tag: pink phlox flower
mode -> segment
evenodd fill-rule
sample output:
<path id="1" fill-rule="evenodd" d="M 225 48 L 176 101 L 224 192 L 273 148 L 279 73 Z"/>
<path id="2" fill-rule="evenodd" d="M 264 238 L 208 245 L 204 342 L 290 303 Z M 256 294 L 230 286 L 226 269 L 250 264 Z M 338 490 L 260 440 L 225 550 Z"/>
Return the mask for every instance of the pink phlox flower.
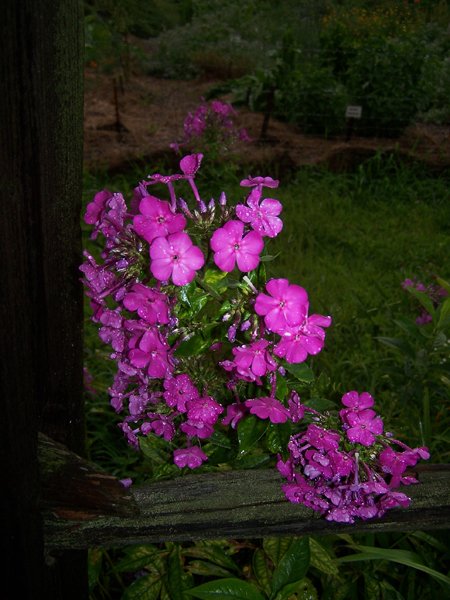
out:
<path id="1" fill-rule="evenodd" d="M 287 328 L 298 326 L 305 320 L 308 310 L 308 297 L 304 288 L 294 284 L 289 284 L 288 279 L 271 279 L 266 285 L 266 289 L 269 295 L 262 293 L 257 295 L 254 309 L 257 314 L 264 317 L 264 321 L 267 328 L 271 331 L 281 334 L 285 332 Z"/>
<path id="2" fill-rule="evenodd" d="M 339 451 L 335 449 L 336 450 L 330 450 L 327 454 L 327 456 L 330 461 L 332 472 L 340 477 L 348 477 L 354 470 L 354 462 L 351 457 L 347 454 Z"/>
<path id="3" fill-rule="evenodd" d="M 132 478 L 123 478 L 125 479 L 120 479 L 119 481 L 124 488 L 127 489 L 131 487 L 133 482 Z"/>
<path id="4" fill-rule="evenodd" d="M 139 427 L 133 430 L 126 422 L 118 423 L 118 426 L 122 431 L 126 437 L 129 445 L 133 446 L 137 451 L 139 448 L 139 443 L 138 438 L 136 434 L 139 432 Z"/>
<path id="5" fill-rule="evenodd" d="M 278 200 L 270 198 L 266 198 L 261 201 L 261 191 L 257 188 L 252 190 L 247 199 L 247 206 L 239 203 L 236 207 L 236 214 L 240 220 L 248 224 L 263 237 L 266 236 L 272 238 L 276 237 L 283 227 L 283 222 L 278 216 L 282 210 L 282 205 Z"/>
<path id="6" fill-rule="evenodd" d="M 273 423 L 285 423 L 289 417 L 289 410 L 279 401 L 272 397 L 262 397 L 260 398 L 250 399 L 245 401 L 245 405 L 250 409 L 250 413 L 254 414 L 262 419 L 268 419 Z"/>
<path id="7" fill-rule="evenodd" d="M 355 522 L 354 515 L 354 509 L 350 506 L 346 506 L 342 507 L 334 507 L 329 510 L 325 516 L 326 520 L 330 521 L 346 523 L 351 524 Z"/>
<path id="8" fill-rule="evenodd" d="M 412 449 L 412 453 L 416 454 L 418 460 L 420 459 L 418 458 L 426 460 L 430 458 L 430 453 L 427 447 L 420 447 Z"/>
<path id="9" fill-rule="evenodd" d="M 141 181 L 133 190 L 132 199 L 131 197 L 130 205 L 129 214 L 133 216 L 139 214 L 139 207 L 141 200 L 145 197 L 149 196 L 148 192 L 147 187 L 149 183 L 145 181 Z"/>
<path id="10" fill-rule="evenodd" d="M 263 239 L 259 233 L 255 231 L 250 232 L 244 236 L 244 224 L 240 221 L 230 220 L 214 232 L 211 238 L 210 243 L 211 247 L 214 252 L 214 261 L 218 268 L 225 272 L 230 272 L 235 268 L 236 262 L 239 270 L 246 273 L 253 270 L 259 265 L 260 259 L 260 254 L 263 249 L 264 245 Z"/>
<path id="11" fill-rule="evenodd" d="M 216 423 L 219 415 L 224 411 L 223 406 L 217 402 L 210 396 L 204 396 L 187 401 L 186 405 L 187 409 L 187 417 L 189 422 L 198 422 L 212 425 Z"/>
<path id="12" fill-rule="evenodd" d="M 179 412 L 182 413 L 186 412 L 186 403 L 201 397 L 196 387 L 193 383 L 190 377 L 186 374 L 181 374 L 176 376 L 170 376 L 166 377 L 163 383 L 165 390 L 163 394 L 164 399 L 169 407 L 176 407 Z"/>
<path id="13" fill-rule="evenodd" d="M 194 278 L 197 270 L 201 268 L 204 264 L 205 260 L 200 248 L 194 246 L 192 241 L 188 234 L 181 232 L 167 236 L 169 237 L 160 237 L 156 238 L 151 245 L 150 250 L 151 263 L 150 269 L 154 277 L 160 281 L 167 282 L 171 276 L 174 285 L 183 286 L 191 282 Z"/>
<path id="14" fill-rule="evenodd" d="M 243 142 L 247 143 L 252 141 L 252 139 L 245 128 L 241 128 L 238 133 L 238 139 Z"/>
<path id="15" fill-rule="evenodd" d="M 186 218 L 180 213 L 173 213 L 168 202 L 160 200 L 154 196 L 148 195 L 142 199 L 139 205 L 140 214 L 136 215 L 133 219 L 133 225 L 136 233 L 142 237 L 150 244 L 155 238 L 162 237 L 182 231 L 186 225 Z"/>
<path id="16" fill-rule="evenodd" d="M 112 294 L 117 287 L 118 283 L 118 280 L 115 275 L 102 265 L 98 265 L 93 257 L 85 251 L 83 254 L 88 259 L 78 268 L 83 272 L 84 276 L 83 283 L 88 289 L 87 295 L 92 298 L 98 303 L 101 304 L 101 300 L 108 295 Z"/>
<path id="17" fill-rule="evenodd" d="M 432 322 L 433 318 L 426 310 L 422 309 L 419 315 L 415 320 L 416 324 L 419 325 L 424 325 Z"/>
<path id="18" fill-rule="evenodd" d="M 327 451 L 339 449 L 340 435 L 336 432 L 322 428 L 314 424 L 310 424 L 305 433 L 304 438 L 317 449 Z"/>
<path id="19" fill-rule="evenodd" d="M 329 502 L 322 498 L 314 485 L 306 481 L 296 473 L 295 477 L 296 483 L 289 483 L 282 485 L 282 489 L 284 492 L 287 499 L 294 503 L 301 503 L 311 509 L 323 514 L 329 509 Z"/>
<path id="20" fill-rule="evenodd" d="M 346 431 L 347 438 L 353 443 L 358 443 L 366 447 L 371 446 L 375 443 L 377 435 L 381 435 L 383 431 L 383 421 L 372 409 L 365 409 L 358 412 L 351 412 L 346 415 L 347 422 L 350 427 Z"/>
<path id="21" fill-rule="evenodd" d="M 99 337 L 104 343 L 111 344 L 114 351 L 121 353 L 124 351 L 126 340 L 126 336 L 123 327 L 123 320 L 119 309 L 113 310 L 106 309 L 102 314 L 100 318 L 100 322 L 103 326 L 99 330 Z"/>
<path id="22" fill-rule="evenodd" d="M 114 239 L 123 228 L 124 224 L 124 220 L 127 213 L 127 209 L 125 201 L 122 194 L 118 193 L 111 194 L 108 190 L 103 190 L 95 195 L 93 200 L 87 207 L 84 219 L 87 224 L 94 225 L 93 231 L 91 235 L 91 239 L 95 239 L 100 231 L 109 240 Z"/>
<path id="23" fill-rule="evenodd" d="M 143 414 L 149 402 L 149 398 L 148 394 L 131 394 L 129 397 L 129 403 L 128 407 L 130 415 L 134 417 L 138 417 Z"/>
<path id="24" fill-rule="evenodd" d="M 200 467 L 202 463 L 207 460 L 207 456 L 198 446 L 193 446 L 189 448 L 179 449 L 175 450 L 173 454 L 174 460 L 175 465 L 179 468 L 188 467 L 192 469 Z"/>
<path id="25" fill-rule="evenodd" d="M 131 311 L 137 311 L 137 314 L 149 324 L 169 324 L 169 311 L 167 295 L 153 288 L 149 288 L 140 283 L 136 283 L 132 287 L 129 293 L 125 294 L 123 301 L 124 307 Z"/>
<path id="26" fill-rule="evenodd" d="M 390 491 L 379 499 L 378 506 L 378 516 L 380 517 L 384 515 L 386 511 L 395 508 L 399 507 L 406 508 L 410 505 L 411 499 L 405 494 L 401 492 Z"/>
<path id="27" fill-rule="evenodd" d="M 100 220 L 100 216 L 105 209 L 107 201 L 112 197 L 112 193 L 109 190 L 105 189 L 95 194 L 93 199 L 87 206 L 84 218 L 85 223 L 92 225 L 97 224 Z"/>
<path id="28" fill-rule="evenodd" d="M 322 476 L 328 479 L 332 479 L 333 472 L 330 460 L 327 455 L 312 449 L 305 451 L 305 459 L 308 461 L 303 470 L 304 475 L 312 480 L 319 476 Z"/>
<path id="29" fill-rule="evenodd" d="M 163 437 L 166 441 L 170 441 L 174 438 L 175 434 L 175 428 L 172 422 L 165 417 L 161 416 L 156 419 L 151 421 L 151 428 L 154 434 L 159 437 Z"/>
<path id="30" fill-rule="evenodd" d="M 372 407 L 374 404 L 374 400 L 372 396 L 367 392 L 363 392 L 360 394 L 356 391 L 351 391 L 344 394 L 341 399 L 342 403 L 346 408 L 342 409 L 339 413 L 342 420 L 346 423 L 346 415 L 351 412 L 358 412 L 365 409 Z"/>
<path id="31" fill-rule="evenodd" d="M 227 103 L 217 100 L 213 100 L 211 103 L 211 107 L 212 111 L 224 117 L 237 114 L 231 104 Z"/>
<path id="32" fill-rule="evenodd" d="M 178 174 L 164 175 L 157 173 L 156 174 L 148 175 L 148 177 L 150 180 L 149 182 L 145 182 L 146 185 L 151 185 L 159 183 L 162 183 L 167 185 L 171 184 L 175 181 L 184 179 L 184 175 Z"/>
<path id="33" fill-rule="evenodd" d="M 290 414 L 290 418 L 294 424 L 302 420 L 304 416 L 306 407 L 301 403 L 299 395 L 296 391 L 292 391 L 288 399 L 288 406 Z"/>
<path id="34" fill-rule="evenodd" d="M 249 344 L 233 348 L 234 362 L 238 372 L 246 372 L 249 368 L 255 376 L 260 377 L 265 375 L 269 372 L 276 370 L 277 364 L 271 356 L 267 349 L 270 343 L 268 340 L 259 340 Z"/>
<path id="35" fill-rule="evenodd" d="M 254 382 L 258 385 L 262 385 L 262 380 L 256 375 L 253 372 L 249 367 L 245 369 L 241 367 L 238 369 L 236 364 L 234 361 L 227 360 L 219 362 L 219 364 L 223 369 L 232 374 L 233 378 L 230 383 L 229 387 L 232 388 L 235 384 L 234 378 L 240 380 L 248 382 Z"/>
<path id="36" fill-rule="evenodd" d="M 180 425 L 180 430 L 184 433 L 190 438 L 194 437 L 198 437 L 200 439 L 206 439 L 212 436 L 214 432 L 213 424 L 206 423 L 202 421 L 194 421 L 188 420 Z"/>
<path id="37" fill-rule="evenodd" d="M 238 422 L 244 417 L 248 410 L 244 403 L 234 403 L 227 406 L 226 409 L 226 415 L 221 421 L 223 425 L 231 425 L 232 429 L 236 429 Z"/>
<path id="38" fill-rule="evenodd" d="M 279 184 L 279 181 L 274 179 L 270 177 L 259 177 L 261 176 L 253 177 L 249 176 L 248 178 L 241 181 L 240 184 L 241 187 L 253 187 L 257 186 L 261 188 L 264 187 L 273 188 L 277 188 Z"/>
<path id="39" fill-rule="evenodd" d="M 408 468 L 416 465 L 420 457 L 413 451 L 407 451 L 399 453 L 395 452 L 392 448 L 388 447 L 388 448 L 383 449 L 378 458 L 383 472 L 390 474 L 392 477 L 390 483 L 390 487 L 394 488 L 399 486 L 403 480 L 402 475 Z"/>
<path id="40" fill-rule="evenodd" d="M 284 462 L 279 454 L 277 459 L 276 467 L 280 474 L 289 481 L 294 481 L 294 470 L 292 460 L 288 459 Z"/>
<path id="41" fill-rule="evenodd" d="M 140 339 L 138 346 L 131 349 L 128 356 L 132 365 L 141 369 L 146 368 L 148 376 L 152 378 L 164 378 L 172 371 L 172 364 L 170 354 L 170 348 L 167 342 L 156 328 L 150 327 L 143 335 Z"/>
<path id="42" fill-rule="evenodd" d="M 180 162 L 180 167 L 186 177 L 193 178 L 200 167 L 203 158 L 203 154 L 200 153 L 188 155 L 182 158 Z"/>
<path id="43" fill-rule="evenodd" d="M 325 333 L 322 327 L 328 327 L 331 323 L 331 317 L 327 317 L 320 315 L 312 315 L 305 318 L 302 324 L 296 327 L 286 327 L 281 339 L 274 349 L 274 354 L 279 357 L 285 358 L 287 362 L 295 364 L 305 361 L 308 355 L 316 355 L 324 348 Z"/>

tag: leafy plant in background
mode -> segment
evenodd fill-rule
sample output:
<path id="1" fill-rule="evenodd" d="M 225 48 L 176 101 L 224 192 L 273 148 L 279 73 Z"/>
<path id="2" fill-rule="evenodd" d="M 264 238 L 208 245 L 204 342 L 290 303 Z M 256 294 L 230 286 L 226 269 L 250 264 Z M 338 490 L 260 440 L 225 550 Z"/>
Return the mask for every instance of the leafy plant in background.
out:
<path id="1" fill-rule="evenodd" d="M 396 319 L 394 323 L 401 332 L 401 337 L 380 337 L 379 340 L 394 351 L 397 361 L 390 374 L 399 393 L 417 414 L 417 421 L 420 425 L 422 438 L 438 452 L 447 431 L 437 432 L 437 424 L 445 415 L 448 410 L 448 401 L 450 389 L 450 366 L 448 359 L 450 344 L 450 284 L 437 277 L 437 283 L 426 285 L 408 278 L 402 284 L 403 288 L 410 293 L 421 310 L 413 322 L 407 318 Z M 440 460 L 446 459 L 444 454 Z"/>

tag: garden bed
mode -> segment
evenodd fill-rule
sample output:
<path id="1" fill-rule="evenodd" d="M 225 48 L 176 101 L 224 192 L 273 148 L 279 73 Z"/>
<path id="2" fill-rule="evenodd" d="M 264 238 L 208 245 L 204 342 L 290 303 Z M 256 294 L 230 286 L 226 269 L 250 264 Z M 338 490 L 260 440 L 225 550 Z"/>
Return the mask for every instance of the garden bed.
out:
<path id="1" fill-rule="evenodd" d="M 124 171 L 128 169 L 131 163 L 136 162 L 145 164 L 176 161 L 176 157 L 168 145 L 182 137 L 184 120 L 188 112 L 193 110 L 215 82 L 210 80 L 178 81 L 141 75 L 134 75 L 122 85 L 116 84 L 117 105 L 120 113 L 116 114 L 114 79 L 91 68 L 86 70 L 85 85 L 85 169 L 92 170 Z M 327 139 L 304 134 L 296 127 L 274 119 L 270 120 L 267 138 L 262 142 L 258 140 L 264 115 L 243 109 L 239 113 L 239 124 L 247 129 L 253 141 L 242 149 L 241 161 L 253 170 L 259 165 L 276 169 L 279 177 L 304 165 L 324 165 L 334 171 L 350 171 L 378 152 L 394 153 L 408 161 L 420 161 L 437 170 L 450 168 L 450 127 L 420 124 L 410 125 L 398 139 L 361 137 L 354 135 L 347 142 L 344 136 Z"/>

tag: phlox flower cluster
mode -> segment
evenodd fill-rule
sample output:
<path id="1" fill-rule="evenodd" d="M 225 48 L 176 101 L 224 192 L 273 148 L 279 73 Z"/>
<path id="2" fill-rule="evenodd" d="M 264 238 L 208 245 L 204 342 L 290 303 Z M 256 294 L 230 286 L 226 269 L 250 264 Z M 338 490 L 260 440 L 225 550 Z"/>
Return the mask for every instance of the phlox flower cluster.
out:
<path id="1" fill-rule="evenodd" d="M 340 410 L 338 417 L 323 415 L 305 406 L 300 411 L 304 418 L 309 417 L 310 422 L 302 432 L 291 436 L 288 446 L 289 455 L 285 461 L 280 455 L 277 466 L 279 471 L 289 482 L 282 486 L 287 499 L 295 503 L 301 503 L 325 516 L 326 520 L 351 523 L 358 519 L 364 520 L 383 516 L 390 508 L 407 507 L 410 503 L 410 497 L 396 489 L 402 484 L 407 485 L 419 482 L 410 470 L 421 459 L 429 459 L 429 451 L 424 447 L 412 449 L 393 437 L 391 433 L 385 432 L 383 422 L 373 409 L 374 401 L 370 393 L 350 391 L 341 398 L 344 408 Z"/>
<path id="2" fill-rule="evenodd" d="M 280 183 L 270 177 L 250 177 L 242 180 L 243 198 L 233 204 L 222 191 L 217 200 L 203 198 L 195 182 L 204 155 L 191 153 L 180 160 L 178 173 L 167 175 L 153 173 L 135 187 L 129 208 L 122 194 L 101 189 L 87 206 L 85 222 L 92 227 L 92 244 L 98 251 L 84 252 L 85 260 L 80 269 L 101 341 L 110 347 L 110 357 L 118 366 L 109 390 L 111 407 L 123 417 L 119 427 L 130 445 L 137 449 L 155 436 L 166 441 L 177 467 L 195 469 L 209 460 L 214 432 L 238 429 L 243 419 L 265 419 L 269 429 L 282 425 L 300 433 L 293 434 L 288 445 L 289 458 L 278 460 L 279 471 L 289 480 L 282 489 L 291 502 L 301 502 L 325 515 L 327 519 L 344 521 L 381 516 L 390 507 L 408 505 L 408 497 L 394 489 L 401 484 L 414 482 L 405 470 L 428 455 L 426 449 L 409 449 L 384 431 L 382 419 L 374 412 L 372 396 L 349 391 L 342 399 L 343 407 L 338 416 L 322 415 L 301 403 L 294 386 L 288 385 L 287 372 L 323 350 L 331 317 L 311 313 L 306 289 L 284 278 L 266 279 L 263 264 L 266 242 L 282 232 L 282 204 L 272 196 Z M 214 111 L 225 119 L 231 117 L 230 108 L 217 102 Z"/>
<path id="3" fill-rule="evenodd" d="M 184 147 L 196 146 L 201 145 L 202 149 L 208 150 L 212 150 L 211 145 L 220 145 L 222 153 L 224 149 L 229 149 L 238 142 L 249 142 L 250 138 L 245 128 L 240 128 L 234 123 L 238 113 L 231 104 L 219 100 L 215 100 L 208 102 L 203 100 L 194 111 L 190 112 L 186 117 L 183 126 L 184 136 L 182 141 L 172 143 L 170 147 L 178 153 Z"/>

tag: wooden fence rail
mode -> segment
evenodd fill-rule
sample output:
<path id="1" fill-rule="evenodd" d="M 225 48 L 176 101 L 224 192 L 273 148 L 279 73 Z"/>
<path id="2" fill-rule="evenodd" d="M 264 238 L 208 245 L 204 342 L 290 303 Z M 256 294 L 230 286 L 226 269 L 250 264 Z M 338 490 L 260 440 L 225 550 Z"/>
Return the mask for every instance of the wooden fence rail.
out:
<path id="1" fill-rule="evenodd" d="M 267 536 L 393 531 L 430 530 L 448 527 L 450 512 L 450 465 L 422 465 L 415 469 L 421 483 L 403 489 L 413 499 L 408 509 L 391 510 L 384 518 L 352 524 L 330 523 L 302 505 L 289 503 L 284 497 L 281 487 L 282 479 L 275 469 L 235 471 L 189 475 L 126 490 L 119 481 L 98 471 L 95 467 L 47 439 L 41 438 L 41 463 L 47 473 L 45 491 L 45 542 L 48 550 L 80 549 L 98 546 L 108 547 L 171 541 L 183 541 L 218 538 L 259 538 Z"/>

